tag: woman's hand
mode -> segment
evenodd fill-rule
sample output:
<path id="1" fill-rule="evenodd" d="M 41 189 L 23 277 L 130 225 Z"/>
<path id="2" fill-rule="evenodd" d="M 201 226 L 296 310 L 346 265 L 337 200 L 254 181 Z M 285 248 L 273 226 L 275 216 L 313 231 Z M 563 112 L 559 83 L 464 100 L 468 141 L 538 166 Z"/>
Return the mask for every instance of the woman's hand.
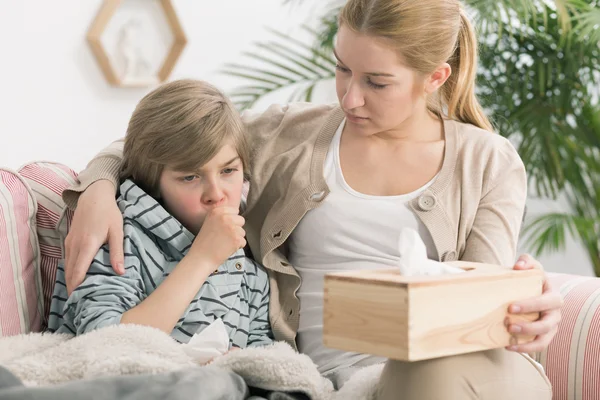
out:
<path id="1" fill-rule="evenodd" d="M 67 288 L 69 294 L 82 283 L 91 264 L 98 251 L 103 244 L 108 242 L 110 249 L 110 256 L 111 264 L 116 273 L 122 275 L 124 272 L 123 240 L 123 222 L 122 215 L 115 201 L 115 187 L 109 180 L 99 180 L 91 185 L 80 195 L 78 203 L 70 229 L 65 241 L 65 273 Z"/>
<path id="2" fill-rule="evenodd" d="M 528 343 L 508 346 L 508 350 L 525 353 L 530 353 L 542 351 L 548 346 L 556 334 L 561 317 L 561 310 L 563 303 L 562 296 L 557 292 L 552 290 L 547 277 L 544 278 L 543 291 L 541 296 L 526 300 L 521 301 L 510 305 L 509 312 L 513 314 L 522 314 L 540 312 L 540 318 L 532 322 L 522 322 L 508 325 L 508 330 L 511 334 L 518 335 L 528 335 L 535 336 L 534 340 Z M 526 254 L 521 256 L 513 268 L 516 270 L 524 270 L 536 268 L 542 269 L 541 264 L 531 256 Z"/>

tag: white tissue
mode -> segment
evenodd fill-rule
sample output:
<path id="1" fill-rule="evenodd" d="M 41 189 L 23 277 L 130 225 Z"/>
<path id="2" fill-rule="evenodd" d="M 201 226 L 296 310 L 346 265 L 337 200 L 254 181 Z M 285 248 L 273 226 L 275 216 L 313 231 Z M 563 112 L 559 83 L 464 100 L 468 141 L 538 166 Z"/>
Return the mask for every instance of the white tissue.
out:
<path id="1" fill-rule="evenodd" d="M 398 242 L 400 257 L 398 265 L 402 276 L 432 275 L 453 274 L 466 272 L 462 269 L 455 267 L 436 261 L 428 259 L 426 247 L 420 236 L 416 230 L 408 228 L 403 228 L 400 233 Z"/>
<path id="2" fill-rule="evenodd" d="M 207 363 L 216 357 L 225 354 L 229 349 L 229 336 L 222 320 L 217 318 L 215 321 L 201 331 L 195 334 L 188 343 L 184 345 L 186 354 L 193 358 L 195 362 L 202 365 Z"/>

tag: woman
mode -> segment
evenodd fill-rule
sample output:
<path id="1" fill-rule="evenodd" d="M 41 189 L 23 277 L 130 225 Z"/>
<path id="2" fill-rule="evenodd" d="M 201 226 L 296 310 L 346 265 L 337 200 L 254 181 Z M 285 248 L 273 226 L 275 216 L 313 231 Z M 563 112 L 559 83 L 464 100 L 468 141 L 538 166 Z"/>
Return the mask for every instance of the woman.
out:
<path id="1" fill-rule="evenodd" d="M 270 320 L 276 339 L 285 340 L 310 356 L 323 372 L 335 377 L 347 376 L 349 369 L 382 361 L 375 357 L 336 351 L 322 346 L 322 286 L 325 273 L 352 268 L 378 268 L 398 262 L 398 235 L 402 228 L 416 229 L 427 246 L 429 257 L 443 261 L 465 260 L 497 264 L 522 270 L 538 266 L 530 256 L 522 256 L 513 267 L 526 196 L 525 167 L 509 142 L 494 133 L 475 96 L 476 38 L 458 0 L 349 0 L 341 12 L 334 52 L 337 58 L 336 84 L 339 106 L 293 104 L 283 107 L 273 106 L 264 113 L 244 118 L 253 150 L 251 187 L 245 214 L 247 239 L 255 258 L 266 266 L 271 278 Z M 387 361 L 381 381 L 380 398 L 427 399 L 551 399 L 551 388 L 547 379 L 523 353 L 545 349 L 557 330 L 562 299 L 545 284 L 543 296 L 511 306 L 510 313 L 541 311 L 540 320 L 506 327 L 513 334 L 537 335 L 533 342 L 510 348 L 413 363 Z M 80 176 L 81 184 L 63 195 L 70 206 L 79 204 L 67 242 L 67 277 L 71 289 L 81 281 L 91 258 L 106 239 L 115 255 L 111 261 L 117 272 L 122 268 L 121 244 L 122 224 L 114 197 L 122 145 L 117 143 L 94 159 Z"/>

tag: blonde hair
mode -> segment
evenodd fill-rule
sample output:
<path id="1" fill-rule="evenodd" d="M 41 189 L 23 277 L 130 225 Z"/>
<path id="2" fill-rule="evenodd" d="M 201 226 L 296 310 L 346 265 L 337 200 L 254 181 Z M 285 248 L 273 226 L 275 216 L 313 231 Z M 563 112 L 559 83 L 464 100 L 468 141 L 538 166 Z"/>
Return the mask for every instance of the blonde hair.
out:
<path id="1" fill-rule="evenodd" d="M 343 8 L 339 18 L 339 26 L 344 26 L 356 32 L 385 40 L 393 45 L 410 68 L 424 75 L 430 74 L 445 61 L 452 67 L 452 74 L 440 89 L 438 96 L 428 101 L 428 109 L 440 116 L 446 111 L 448 118 L 472 124 L 481 128 L 492 131 L 493 127 L 475 96 L 475 86 L 477 62 L 477 41 L 474 29 L 458 0 L 349 0 Z"/>
<path id="2" fill-rule="evenodd" d="M 133 113 L 129 122 L 125 139 L 121 179 L 132 179 L 151 196 L 158 198 L 160 178 L 164 168 L 168 166 L 179 171 L 196 171 L 214 157 L 225 144 L 229 143 L 233 145 L 241 159 L 245 174 L 249 173 L 249 150 L 240 116 L 231 103 L 217 88 L 203 81 L 191 80 L 177 80 L 160 86 L 145 96 L 138 104 Z"/>

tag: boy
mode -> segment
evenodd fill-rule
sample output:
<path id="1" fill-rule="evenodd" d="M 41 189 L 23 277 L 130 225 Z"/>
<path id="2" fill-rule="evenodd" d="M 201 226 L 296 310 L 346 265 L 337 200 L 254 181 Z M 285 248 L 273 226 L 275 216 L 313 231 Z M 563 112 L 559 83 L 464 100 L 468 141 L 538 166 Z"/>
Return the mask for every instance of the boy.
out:
<path id="1" fill-rule="evenodd" d="M 51 309 L 49 327 L 51 331 L 79 334 L 110 325 L 129 323 L 151 326 L 163 330 L 180 342 L 187 343 L 193 335 L 220 318 L 228 331 L 231 346 L 240 347 L 264 345 L 273 342 L 268 313 L 269 291 L 268 277 L 264 268 L 245 256 L 244 221 L 239 212 L 245 174 L 248 170 L 248 148 L 239 116 L 228 99 L 214 87 L 202 81 L 180 80 L 163 85 L 145 96 L 136 107 L 129 123 L 124 148 L 119 203 L 124 222 L 125 274 L 116 276 L 110 265 L 109 246 L 103 246 L 94 259 L 84 282 L 68 297 L 65 282 L 64 269 L 59 268 Z"/>

